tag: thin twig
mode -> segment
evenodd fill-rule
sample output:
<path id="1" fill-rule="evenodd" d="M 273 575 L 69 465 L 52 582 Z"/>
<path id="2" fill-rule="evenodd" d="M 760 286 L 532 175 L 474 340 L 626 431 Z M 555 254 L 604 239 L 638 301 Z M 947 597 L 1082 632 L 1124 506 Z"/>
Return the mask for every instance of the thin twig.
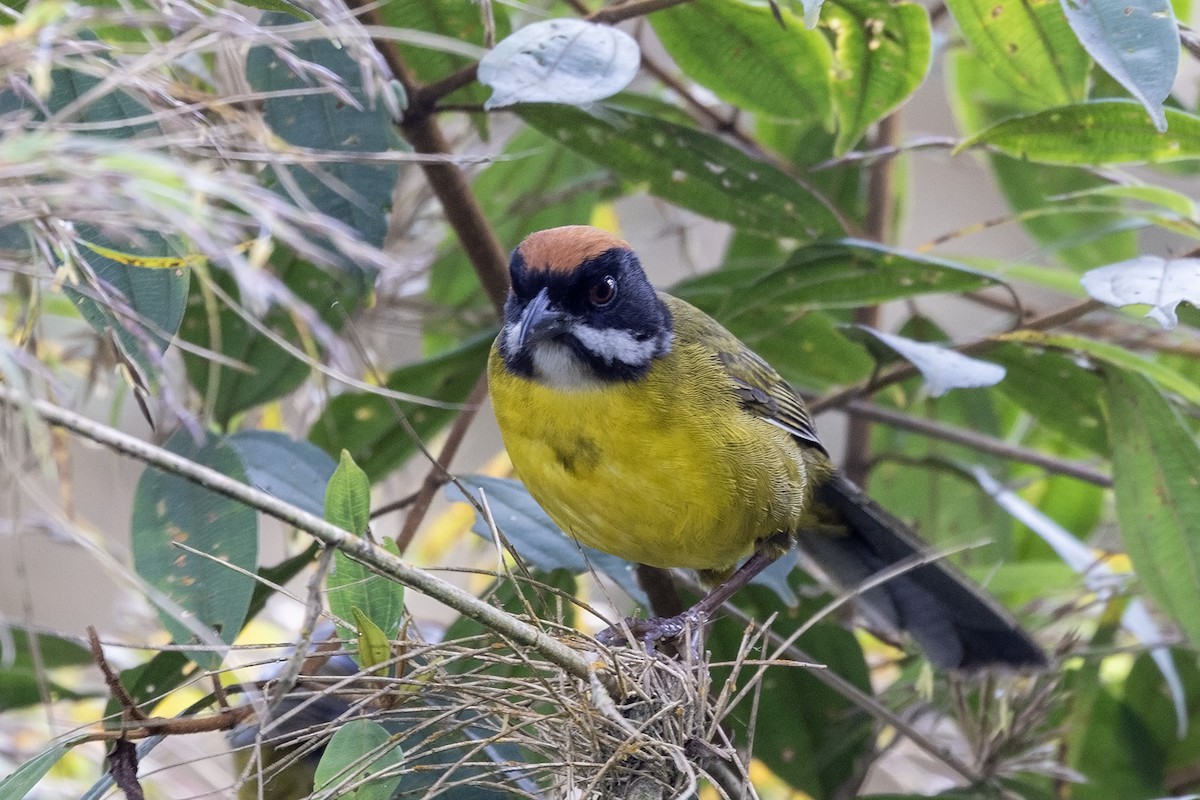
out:
<path id="1" fill-rule="evenodd" d="M 353 535 L 319 517 L 212 469 L 47 401 L 27 398 L 8 387 L 0 386 L 0 402 L 15 409 L 28 409 L 51 425 L 63 428 L 84 438 L 246 505 L 296 528 L 330 547 L 338 548 L 349 557 L 408 587 L 433 598 L 493 631 L 537 652 L 544 658 L 580 680 L 588 680 L 590 659 L 535 627 L 521 621 L 481 600 L 468 592 L 406 562 L 364 539 Z"/>
<path id="2" fill-rule="evenodd" d="M 843 408 L 849 413 L 932 438 L 957 444 L 998 457 L 1040 467 L 1051 473 L 1064 475 L 1099 486 L 1107 488 L 1112 486 L 1112 477 L 1084 463 L 1050 456 L 1039 451 L 1010 444 L 1001 440 L 974 431 L 945 424 L 860 400 L 849 400 Z"/>
<path id="3" fill-rule="evenodd" d="M 468 428 L 486 397 L 488 388 L 486 371 L 480 375 L 466 402 L 466 408 L 460 412 L 448 434 L 442 448 L 413 499 L 412 506 L 406 517 L 404 525 L 395 540 L 399 554 L 404 553 L 415 535 L 440 487 L 446 483 L 449 467 L 462 443 Z"/>
<path id="4" fill-rule="evenodd" d="M 833 392 L 812 401 L 808 406 L 811 413 L 815 415 L 844 406 L 851 401 L 878 391 L 883 388 L 919 375 L 919 370 L 909 362 L 878 372 L 866 381 Z M 1105 307 L 1102 303 L 1089 299 L 1035 318 L 1010 331 L 988 337 L 953 348 L 958 352 L 967 355 L 974 355 L 985 351 L 1003 341 L 1000 337 L 1021 330 L 1048 330 L 1066 324 L 1087 314 Z"/>

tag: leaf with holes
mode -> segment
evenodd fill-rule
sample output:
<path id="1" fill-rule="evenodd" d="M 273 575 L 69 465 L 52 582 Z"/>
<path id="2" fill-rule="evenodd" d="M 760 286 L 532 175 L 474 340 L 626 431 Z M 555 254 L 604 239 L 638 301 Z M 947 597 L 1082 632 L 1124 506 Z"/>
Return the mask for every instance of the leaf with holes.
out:
<path id="1" fill-rule="evenodd" d="M 822 25 L 833 36 L 833 100 L 838 119 L 838 133 L 834 149 L 835 155 L 842 155 L 858 142 L 870 127 L 905 102 L 921 83 L 929 71 L 932 47 L 932 34 L 928 11 L 917 3 L 894 3 L 889 0 L 838 0 L 827 5 Z"/>
<path id="2" fill-rule="evenodd" d="M 809 119 L 827 125 L 831 111 L 830 80 L 833 66 L 829 44 L 820 32 L 805 30 L 803 22 L 789 11 L 780 9 L 781 25 L 766 4 L 753 4 L 736 0 L 695 0 L 650 15 L 648 19 L 666 50 L 690 79 L 704 85 L 725 102 L 743 109 L 783 119 Z"/>
<path id="3" fill-rule="evenodd" d="M 1139 105 L 1131 101 L 1107 100 L 1070 105 L 1007 119 L 965 140 L 958 149 L 985 145 L 1016 158 L 1047 164 L 1102 166 L 1124 164 L 1160 163 L 1200 159 L 1200 116 L 1170 107 L 1164 111 L 1168 126 L 1166 132 L 1157 131 Z"/>
<path id="4" fill-rule="evenodd" d="M 519 115 L 529 124 L 569 148 L 606 167 L 630 184 L 647 186 L 650 192 L 682 207 L 717 220 L 729 222 L 739 229 L 804 240 L 844 236 L 842 225 L 823 199 L 803 184 L 767 162 L 756 159 L 716 137 L 685 126 L 612 105 L 600 108 L 594 115 L 566 106 L 537 105 L 520 108 Z"/>
<path id="5" fill-rule="evenodd" d="M 633 38 L 615 27 L 569 18 L 561 18 L 532 23 L 506 37 L 479 62 L 478 80 L 493 89 L 493 94 L 484 104 L 485 110 L 521 103 L 551 102 L 584 105 L 612 96 L 626 87 L 637 73 L 641 63 L 640 49 Z"/>
<path id="6" fill-rule="evenodd" d="M 947 5 L 972 50 L 986 65 L 990 73 L 1037 107 L 1083 101 L 1086 95 L 1089 61 L 1054 0 L 948 0 Z"/>
<path id="7" fill-rule="evenodd" d="M 151 467 L 144 470 L 136 489 L 131 527 L 134 564 L 137 573 L 171 603 L 157 603 L 160 620 L 178 644 L 190 644 L 197 639 L 193 628 L 197 625 L 210 629 L 215 637 L 228 644 L 236 638 L 247 615 L 254 588 L 258 554 L 258 528 L 255 510 L 189 480 Z M 226 441 L 208 436 L 198 444 L 187 429 L 174 434 L 164 445 L 167 450 L 244 483 L 244 469 L 236 450 Z M 200 650 L 189 652 L 188 657 L 201 668 L 216 669 L 222 660 L 222 653 Z"/>

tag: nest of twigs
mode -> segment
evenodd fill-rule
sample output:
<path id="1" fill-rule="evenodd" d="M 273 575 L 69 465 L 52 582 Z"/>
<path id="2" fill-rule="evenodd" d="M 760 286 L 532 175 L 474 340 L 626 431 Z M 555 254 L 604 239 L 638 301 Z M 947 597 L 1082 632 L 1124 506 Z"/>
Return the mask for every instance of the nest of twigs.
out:
<path id="1" fill-rule="evenodd" d="M 675 659 L 633 648 L 606 649 L 566 628 L 553 632 L 578 644 L 581 651 L 594 651 L 595 670 L 587 681 L 571 676 L 523 648 L 513 646 L 488 633 L 435 644 L 408 639 L 397 642 L 394 660 L 369 674 L 356 670 L 343 652 L 322 660 L 312 674 L 302 675 L 271 711 L 264 710 L 282 687 L 269 681 L 259 687 L 260 720 L 241 726 L 230 738 L 237 749 L 250 757 L 239 782 L 263 782 L 270 797 L 270 781 L 288 766 L 318 758 L 339 726 L 352 719 L 365 718 L 383 724 L 404 756 L 398 762 L 372 769 L 372 755 L 364 756 L 359 774 L 347 774 L 342 788 L 351 786 L 369 772 L 372 780 L 400 778 L 396 796 L 431 798 L 469 785 L 483 799 L 489 789 L 535 798 L 637 798 L 646 800 L 690 796 L 705 779 L 728 797 L 740 797 L 745 790 L 744 771 L 720 729 L 720 710 L 709 692 L 709 665 L 695 657 Z M 281 758 L 274 759 L 267 745 L 287 743 Z"/>

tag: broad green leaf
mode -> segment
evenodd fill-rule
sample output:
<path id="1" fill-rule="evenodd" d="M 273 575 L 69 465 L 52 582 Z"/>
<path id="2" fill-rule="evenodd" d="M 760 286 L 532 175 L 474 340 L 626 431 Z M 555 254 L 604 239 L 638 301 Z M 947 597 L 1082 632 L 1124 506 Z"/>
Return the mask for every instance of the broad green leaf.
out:
<path id="1" fill-rule="evenodd" d="M 1110 343 L 1067 334 L 1044 333 L 1033 331 L 1018 331 L 998 337 L 1004 340 L 1021 342 L 1039 347 L 1050 347 L 1081 353 L 1105 363 L 1137 373 L 1154 381 L 1162 388 L 1177 395 L 1184 400 L 1194 405 L 1200 405 L 1200 387 L 1168 367 L 1146 359 L 1125 348 Z"/>
<path id="2" fill-rule="evenodd" d="M 1138 253 L 1137 233 L 1124 229 L 1129 220 L 1119 213 L 1118 200 L 1114 198 L 1071 196 L 1111 184 L 1082 167 L 1054 166 L 1031 163 L 999 154 L 990 154 L 988 159 L 997 183 L 1014 212 L 1021 215 L 1021 224 L 1032 236 L 1066 264 L 1078 268 L 1089 268 L 1131 257 Z M 951 103 L 961 130 L 976 131 L 1016 115 L 1041 110 L 998 78 L 996 73 L 980 59 L 960 49 L 947 59 Z M 1094 211 L 1083 214 L 1077 209 L 1085 204 Z M 1112 205 L 1114 213 L 1100 213 L 1101 208 Z M 1059 209 L 1062 213 L 1038 213 L 1044 209 Z"/>
<path id="3" fill-rule="evenodd" d="M 403 414 L 417 435 L 428 438 L 456 417 L 457 410 L 394 401 L 369 392 L 356 392 L 339 395 L 332 400 L 310 430 L 310 440 L 328 452 L 349 451 L 356 462 L 373 481 L 378 481 L 416 452 L 416 445 L 396 414 Z M 399 368 L 390 375 L 386 384 L 388 388 L 448 403 L 460 403 L 466 399 L 484 369 L 493 334 L 487 333 L 477 336 L 454 349 L 417 363 Z"/>
<path id="4" fill-rule="evenodd" d="M 136 573 L 189 614 L 191 624 L 208 627 L 221 642 L 232 643 L 242 628 L 254 588 L 258 554 L 258 528 L 255 510 L 186 479 L 148 467 L 139 481 L 134 498 L 132 524 L 132 548 Z M 209 437 L 198 444 L 186 428 L 173 435 L 164 445 L 168 450 L 242 482 L 246 478 L 238 452 L 225 441 Z M 196 640 L 192 630 L 168 608 L 159 607 L 159 618 L 177 643 L 186 644 Z M 192 651 L 188 657 L 201 668 L 215 669 L 223 659 L 220 652 Z"/>
<path id="5" fill-rule="evenodd" d="M 358 537 L 366 534 L 370 524 L 370 483 L 367 476 L 355 462 L 347 451 L 343 450 L 338 464 L 328 481 L 325 493 L 324 514 L 326 520 Z"/>
<path id="6" fill-rule="evenodd" d="M 351 611 L 357 632 L 357 651 L 356 656 L 358 661 L 365 670 L 386 662 L 392 657 L 391 642 L 386 633 L 357 607 L 352 607 Z"/>
<path id="7" fill-rule="evenodd" d="M 1119 590 L 1124 582 L 1108 563 L 1097 558 L 1096 551 L 1082 542 L 1050 517 L 1044 514 L 1015 492 L 1007 488 L 984 469 L 975 466 L 971 471 L 982 487 L 1002 508 L 1044 540 L 1081 578 L 1084 585 L 1101 597 L 1106 597 Z M 1146 646 L 1160 669 L 1172 695 L 1180 736 L 1186 729 L 1188 714 L 1182 683 L 1171 659 L 1168 648 L 1158 644 L 1166 640 L 1166 634 L 1151 617 L 1142 599 L 1136 597 L 1129 600 L 1121 617 L 1121 624 L 1137 641 Z"/>
<path id="8" fill-rule="evenodd" d="M 380 153 L 404 147 L 393 130 L 393 122 L 383 101 L 368 97 L 362 86 L 362 71 L 349 54 L 330 39 L 318 38 L 290 43 L 296 57 L 314 63 L 336 75 L 357 106 L 328 91 L 296 95 L 296 90 L 312 90 L 316 81 L 294 72 L 268 45 L 252 46 L 247 57 L 246 72 L 251 86 L 257 91 L 268 93 L 263 103 L 264 118 L 273 131 L 291 145 L 344 153 Z M 273 170 L 287 170 L 288 180 L 279 179 L 279 190 L 286 195 L 293 184 L 303 196 L 294 201 L 311 203 L 317 210 L 353 228 L 365 242 L 379 247 L 383 243 L 393 192 L 400 168 L 394 164 L 346 161 L 324 162 L 318 172 L 302 166 L 273 166 Z M 268 13 L 259 23 L 265 26 L 293 24 L 295 19 L 284 13 Z M 362 267 L 342 258 L 338 266 L 347 271 L 362 272 Z"/>
<path id="9" fill-rule="evenodd" d="M 380 630 L 387 640 L 397 637 L 402 621 L 404 608 L 404 587 L 385 576 L 379 575 L 340 552 L 335 553 L 333 565 L 327 577 L 328 602 L 331 612 L 347 624 L 338 624 L 339 636 L 348 641 L 358 640 L 360 632 L 350 627 L 354 622 L 356 610 Z M 385 538 L 379 546 L 392 555 L 400 555 L 393 540 Z M 356 660 L 362 659 L 364 653 L 355 654 Z"/>
<path id="10" fill-rule="evenodd" d="M 806 30 L 803 21 L 784 8 L 779 10 L 782 26 L 766 4 L 732 0 L 695 0 L 652 14 L 648 18 L 663 45 L 690 80 L 703 84 L 726 102 L 745 110 L 786 119 L 814 119 L 821 122 L 829 121 L 831 109 L 830 83 L 833 66 L 829 44 L 819 32 Z"/>
<path id="11" fill-rule="evenodd" d="M 1159 132 L 1167 131 L 1167 124 L 1163 104 L 1171 92 L 1178 67 L 1180 46 L 1179 32 L 1170 0 L 1059 0 L 1066 18 L 1085 49 L 1105 71 L 1129 91 L 1145 108 Z"/>
<path id="12" fill-rule="evenodd" d="M 193 667 L 184 654 L 177 651 L 163 651 L 155 654 L 149 661 L 122 671 L 120 675 L 121 684 L 136 704 L 148 712 L 155 703 L 190 679 Z M 284 586 L 314 562 L 318 547 L 314 542 L 305 551 L 276 565 L 261 568 L 258 573 L 264 580 L 255 582 L 255 586 L 247 614 L 247 619 L 251 619 L 261 611 L 274 591 L 266 584 Z M 120 721 L 122 709 L 116 699 L 110 699 L 105 709 L 104 718 Z"/>
<path id="13" fill-rule="evenodd" d="M 1200 596 L 1200 448 L 1190 430 L 1151 383 L 1140 374 L 1112 366 L 1105 366 L 1102 401 L 1113 447 L 1113 465 L 1117 515 L 1125 545 L 1140 581 L 1162 610 L 1168 612 L 1191 641 L 1200 641 L 1200 618 L 1195 614 L 1196 598 Z"/>
<path id="14" fill-rule="evenodd" d="M 875 364 L 864 347 L 846 338 L 840 328 L 840 321 L 829 314 L 817 311 L 797 312 L 793 310 L 764 308 L 760 315 L 746 314 L 723 321 L 730 331 L 780 372 L 785 379 L 799 386 L 824 389 L 834 385 L 843 385 L 867 378 Z"/>
<path id="15" fill-rule="evenodd" d="M 791 786 L 815 798 L 838 797 L 843 784 L 854 779 L 857 761 L 869 749 L 873 728 L 869 719 L 842 696 L 812 676 L 810 667 L 777 665 L 765 669 L 761 699 L 752 718 L 753 695 L 745 699 L 726 720 L 736 741 L 753 741 L 753 755 Z M 805 653 L 864 692 L 871 694 L 869 674 L 861 649 L 853 634 L 835 623 L 826 621 L 816 624 L 795 642 Z M 758 621 L 777 613 L 770 630 L 786 638 L 821 610 L 828 597 L 811 598 L 811 584 L 800 594 L 808 598 L 798 608 L 787 608 L 767 587 L 751 586 L 740 591 L 734 602 Z M 743 666 L 736 675 L 727 664 L 735 661 L 743 633 L 741 623 L 726 617 L 716 620 L 707 643 L 712 652 L 714 693 L 731 680 L 743 687 L 758 666 Z M 760 651 L 751 651 L 749 659 L 765 658 Z"/>
<path id="16" fill-rule="evenodd" d="M 309 442 L 295 439 L 281 432 L 261 430 L 241 430 L 226 439 L 237 451 L 243 463 L 249 484 L 271 495 L 318 516 L 324 515 L 324 500 L 328 483 L 337 466 L 327 453 Z"/>
<path id="17" fill-rule="evenodd" d="M 1200 159 L 1200 117 L 1177 109 L 1165 109 L 1168 128 L 1165 133 L 1157 132 L 1140 105 L 1132 101 L 1106 100 L 1064 106 L 1005 120 L 970 137 L 960 145 L 960 149 L 985 145 L 1011 156 L 1045 164 L 1104 166 L 1108 165 L 1154 163 Z"/>
<path id="18" fill-rule="evenodd" d="M 23 763 L 11 774 L 0 781 L 0 800 L 23 800 L 35 789 L 42 779 L 70 749 L 70 744 L 59 744 L 50 747 Z"/>
<path id="19" fill-rule="evenodd" d="M 399 747 L 392 743 L 392 738 L 384 727 L 378 723 L 368 719 L 353 719 L 341 725 L 326 746 L 315 772 L 315 787 L 318 792 L 332 792 L 331 796 L 353 800 L 389 800 L 402 777 L 394 772 L 404 764 L 404 757 Z M 367 781 L 348 791 L 342 791 L 339 787 L 357 784 L 362 781 Z M 382 772 L 393 773 L 373 780 L 372 776 Z"/>
<path id="20" fill-rule="evenodd" d="M 1085 97 L 1089 59 L 1080 46 L 1054 0 L 950 0 L 947 4 L 966 40 L 991 73 L 1038 108 L 1081 101 Z"/>
<path id="21" fill-rule="evenodd" d="M 496 524 L 521 558 L 540 570 L 550 572 L 561 569 L 576 575 L 584 574 L 594 569 L 608 576 L 640 604 L 648 606 L 648 599 L 637 582 L 633 564 L 617 557 L 580 544 L 563 533 L 518 481 L 478 475 L 469 475 L 459 478 L 463 484 L 485 495 Z M 472 530 L 489 542 L 494 536 L 485 521 L 478 516 Z M 451 499 L 465 500 L 455 486 L 447 491 Z"/>
<path id="22" fill-rule="evenodd" d="M 924 378 L 931 397 L 939 397 L 951 389 L 985 387 L 994 385 L 1004 379 L 1006 370 L 1000 365 L 966 356 L 952 349 L 887 333 L 864 326 L 857 326 L 846 333 L 858 330 L 872 337 L 891 351 L 905 359 L 919 370 Z"/>
<path id="23" fill-rule="evenodd" d="M 997 278 L 951 261 L 907 252 L 860 240 L 846 239 L 841 241 L 813 244 L 795 251 L 783 266 L 767 272 L 757 267 L 718 270 L 677 284 L 671 292 L 725 320 L 749 311 L 759 316 L 765 309 L 802 308 L 834 309 L 851 308 L 932 293 L 973 291 L 1001 283 Z"/>
<path id="24" fill-rule="evenodd" d="M 327 579 L 329 605 L 332 612 L 348 624 L 356 619 L 356 611 L 384 633 L 385 638 L 394 638 L 399 631 L 404 605 L 403 587 L 386 577 L 373 572 L 363 565 L 338 551 Z M 367 534 L 370 521 L 370 483 L 366 475 L 354 462 L 347 451 L 343 450 L 339 465 L 329 480 L 325 500 L 325 519 L 359 537 Z M 382 542 L 383 549 L 395 555 L 399 554 L 394 541 L 387 539 Z M 339 624 L 339 631 L 344 638 L 355 639 L 355 631 Z M 360 652 L 357 657 L 361 659 L 364 654 Z"/>
<path id="25" fill-rule="evenodd" d="M 652 193 L 679 206 L 750 231 L 805 240 L 833 237 L 843 234 L 842 225 L 820 197 L 767 162 L 756 160 L 718 138 L 688 127 L 612 107 L 603 107 L 593 115 L 568 106 L 530 105 L 517 112 L 529 124 L 569 148 L 606 167 L 634 186 L 644 186 Z"/>
<path id="26" fill-rule="evenodd" d="M 1200 307 L 1200 259 L 1194 258 L 1165 259 L 1161 257 L 1148 255 L 1091 270 L 1082 276 L 1081 283 L 1091 297 L 1114 307 L 1142 304 L 1151 305 L 1148 315 L 1165 328 L 1172 329 L 1179 323 L 1176 311 L 1179 304 L 1185 301 Z"/>
<path id="27" fill-rule="evenodd" d="M 1094 452 L 1107 455 L 1109 451 L 1108 439 L 1098 397 L 1104 385 L 1097 375 L 1081 366 L 1070 356 L 1051 350 L 1009 343 L 989 349 L 988 358 L 1006 367 L 1006 378 L 997 386 L 1004 395 L 1030 413 L 1039 424 L 1059 433 L 1064 439 Z M 1053 392 L 1047 391 L 1047 387 L 1055 387 Z"/>
<path id="28" fill-rule="evenodd" d="M 71 640 L 46 633 L 28 631 L 17 625 L 11 625 L 7 632 L 11 638 L 12 648 L 4 647 L 5 639 L 0 638 L 0 711 L 32 706 L 42 702 L 42 686 L 46 687 L 53 699 L 78 699 L 88 696 L 54 681 L 47 671 L 63 667 L 91 664 L 93 660 L 88 649 Z M 36 640 L 38 659 L 34 658 L 30 637 Z"/>
<path id="29" fill-rule="evenodd" d="M 625 88 L 634 78 L 641 65 L 641 53 L 637 43 L 631 36 L 614 27 L 572 18 L 559 18 L 531 23 L 506 37 L 481 59 L 478 70 L 478 81 L 493 89 L 493 95 L 483 104 L 486 110 L 520 103 L 552 102 L 584 105 L 610 97 Z"/>
<path id="30" fill-rule="evenodd" d="M 870 126 L 900 106 L 924 80 L 930 66 L 932 32 L 928 13 L 923 6 L 908 2 L 893 3 L 888 0 L 838 0 L 827 5 L 822 24 L 833 37 L 833 100 L 839 123 L 834 153 L 838 155 L 844 154 L 860 140 Z"/>
<path id="31" fill-rule="evenodd" d="M 189 285 L 189 269 L 147 269 L 117 262 L 86 247 L 79 248 L 80 258 L 85 262 L 97 281 L 86 280 L 79 288 L 67 286 L 63 289 L 86 320 L 101 335 L 109 336 L 117 348 L 138 371 L 144 384 L 154 386 L 163 369 L 161 355 L 167 348 L 183 317 Z M 157 256 L 176 255 L 167 240 L 158 234 L 141 233 L 137 242 L 122 246 L 135 249 L 139 255 Z M 81 232 L 88 241 L 107 246 L 115 246 L 119 242 L 85 226 Z"/>
<path id="32" fill-rule="evenodd" d="M 213 298 L 211 308 L 203 286 L 194 282 L 179 332 L 184 340 L 232 359 L 237 366 L 218 364 L 199 353 L 185 352 L 183 356 L 189 382 L 208 401 L 210 413 L 219 426 L 227 428 L 238 413 L 287 395 L 299 386 L 312 371 L 308 363 L 285 349 L 245 320 L 246 310 L 238 311 Z M 280 249 L 272 256 L 270 268 L 299 301 L 307 303 L 322 322 L 337 331 L 352 312 L 366 302 L 371 287 L 364 274 L 334 269 L 321 269 L 286 249 Z M 297 327 L 298 316 L 282 306 L 273 306 L 259 321 L 275 335 L 302 351 L 313 344 L 310 335 Z M 241 296 L 233 277 L 224 271 L 213 271 L 212 278 L 225 293 L 236 300 Z M 212 325 L 214 312 L 217 325 Z M 323 352 L 318 344 L 315 352 Z"/>
<path id="33" fill-rule="evenodd" d="M 150 109 L 130 94 L 118 88 L 121 84 L 117 81 L 110 82 L 109 88 L 80 106 L 80 100 L 97 89 L 104 81 L 102 77 L 71 69 L 56 69 L 51 72 L 52 89 L 46 101 L 49 111 L 58 117 L 57 122 L 90 123 L 95 125 L 86 135 L 118 139 L 130 138 L 159 131 L 154 122 L 145 121 L 151 114 Z M 139 119 L 144 121 L 122 125 L 112 125 L 115 121 Z M 83 38 L 93 38 L 85 34 Z"/>

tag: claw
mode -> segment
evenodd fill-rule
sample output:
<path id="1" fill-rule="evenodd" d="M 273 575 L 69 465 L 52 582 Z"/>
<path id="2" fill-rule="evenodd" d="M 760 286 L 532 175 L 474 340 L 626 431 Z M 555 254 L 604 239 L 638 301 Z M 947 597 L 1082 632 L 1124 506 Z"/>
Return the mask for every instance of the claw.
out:
<path id="1" fill-rule="evenodd" d="M 626 618 L 622 624 L 608 628 L 598 634 L 596 640 L 603 645 L 612 647 L 629 641 L 630 636 L 645 647 L 647 654 L 653 654 L 659 643 L 675 640 L 690 630 L 699 633 L 702 629 L 706 617 L 701 613 L 693 609 L 673 617 L 644 619 L 636 618 Z M 692 640 L 693 650 L 698 649 L 698 643 Z"/>

